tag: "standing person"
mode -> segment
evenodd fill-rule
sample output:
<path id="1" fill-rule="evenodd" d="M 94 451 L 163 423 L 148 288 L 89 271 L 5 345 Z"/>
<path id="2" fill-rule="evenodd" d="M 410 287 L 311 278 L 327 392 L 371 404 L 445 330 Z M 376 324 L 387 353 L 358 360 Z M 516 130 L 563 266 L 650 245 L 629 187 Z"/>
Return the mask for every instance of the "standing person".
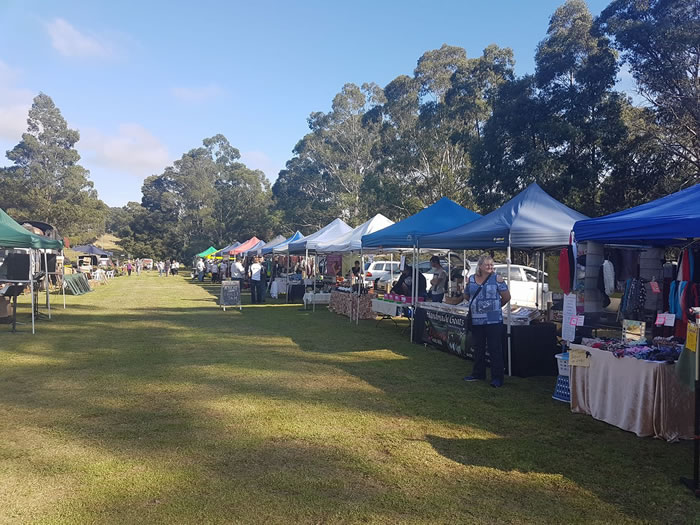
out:
<path id="1" fill-rule="evenodd" d="M 236 259 L 231 261 L 231 267 L 230 271 L 231 273 L 231 278 L 234 280 L 242 281 L 245 275 L 245 270 L 243 266 L 239 260 Z"/>
<path id="2" fill-rule="evenodd" d="M 474 364 L 471 375 L 464 378 L 465 381 L 486 380 L 486 367 L 485 354 L 487 347 L 490 353 L 491 373 L 491 387 L 502 387 L 504 379 L 504 364 L 502 343 L 503 327 L 502 307 L 510 301 L 511 297 L 507 286 L 503 279 L 495 273 L 493 258 L 487 254 L 482 254 L 479 258 L 475 274 L 469 277 L 464 293 L 465 301 L 469 301 L 475 350 Z"/>
<path id="3" fill-rule="evenodd" d="M 430 261 L 434 276 L 431 281 L 431 292 L 432 302 L 442 303 L 444 297 L 447 279 L 448 278 L 447 273 L 441 265 L 440 260 L 438 256 L 432 256 Z"/>
<path id="4" fill-rule="evenodd" d="M 198 279 L 201 283 L 203 281 L 204 277 L 204 272 L 205 266 L 203 261 L 201 258 L 197 260 L 196 267 Z"/>
<path id="5" fill-rule="evenodd" d="M 177 276 L 179 271 L 179 262 L 176 260 L 175 259 L 172 263 L 171 268 L 172 275 Z"/>
<path id="6" fill-rule="evenodd" d="M 259 257 L 254 257 L 253 262 L 249 268 L 251 295 L 251 302 L 254 304 L 264 303 L 264 284 L 263 267 L 258 258 Z"/>
<path id="7" fill-rule="evenodd" d="M 217 282 L 218 278 L 219 270 L 218 265 L 216 261 L 212 261 L 211 271 L 212 275 L 211 280 L 212 283 Z"/>
<path id="8" fill-rule="evenodd" d="M 171 265 L 170 261 L 171 260 L 167 259 L 166 260 L 164 263 L 164 271 L 165 277 L 168 277 L 170 273 Z"/>
<path id="9" fill-rule="evenodd" d="M 404 267 L 396 284 L 392 287 L 391 292 L 409 297 L 413 297 L 413 287 L 412 266 L 406 264 Z M 418 272 L 418 297 L 425 297 L 426 295 L 427 283 L 424 275 L 420 272 Z"/>
<path id="10" fill-rule="evenodd" d="M 142 262 L 140 258 L 136 260 L 136 272 L 137 276 L 140 276 L 141 272 L 142 264 Z"/>
<path id="11" fill-rule="evenodd" d="M 133 267 L 131 261 L 127 262 L 127 272 L 128 276 L 131 276 L 132 271 Z"/>

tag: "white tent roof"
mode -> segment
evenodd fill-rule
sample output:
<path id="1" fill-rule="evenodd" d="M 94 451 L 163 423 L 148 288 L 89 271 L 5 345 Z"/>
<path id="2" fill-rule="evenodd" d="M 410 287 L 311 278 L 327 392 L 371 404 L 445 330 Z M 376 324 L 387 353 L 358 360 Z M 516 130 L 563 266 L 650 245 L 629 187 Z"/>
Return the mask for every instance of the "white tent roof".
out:
<path id="1" fill-rule="evenodd" d="M 360 251 L 362 244 L 362 236 L 373 233 L 395 223 L 381 214 L 377 214 L 372 218 L 354 229 L 328 242 L 320 243 L 316 246 L 317 253 L 343 253 L 347 252 Z"/>

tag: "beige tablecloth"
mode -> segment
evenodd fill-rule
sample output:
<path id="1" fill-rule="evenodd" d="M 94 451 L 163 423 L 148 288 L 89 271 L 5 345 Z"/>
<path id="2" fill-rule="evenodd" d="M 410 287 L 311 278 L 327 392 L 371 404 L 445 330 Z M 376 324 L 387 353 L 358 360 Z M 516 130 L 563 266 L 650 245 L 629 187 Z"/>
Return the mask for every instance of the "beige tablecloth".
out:
<path id="1" fill-rule="evenodd" d="M 570 367 L 571 412 L 588 414 L 597 419 L 632 432 L 641 437 L 651 436 L 671 441 L 693 438 L 694 394 L 679 382 L 675 374 L 673 365 L 644 361 L 632 357 L 616 358 L 611 352 L 575 345 L 590 352 L 590 367 Z"/>

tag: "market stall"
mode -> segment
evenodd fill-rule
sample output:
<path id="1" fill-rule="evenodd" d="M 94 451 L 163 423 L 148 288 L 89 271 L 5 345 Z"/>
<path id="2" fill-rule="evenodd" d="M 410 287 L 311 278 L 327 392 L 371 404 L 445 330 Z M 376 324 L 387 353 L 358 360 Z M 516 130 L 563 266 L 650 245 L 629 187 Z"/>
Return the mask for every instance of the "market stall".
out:
<path id="1" fill-rule="evenodd" d="M 680 439 L 694 436 L 694 454 L 693 479 L 684 479 L 684 483 L 700 497 L 700 377 L 700 352 L 690 350 L 688 346 L 697 348 L 697 338 L 689 338 L 674 367 L 668 364 L 636 363 L 629 356 L 614 363 L 609 356 L 592 351 L 588 371 L 578 369 L 587 367 L 572 362 L 570 373 L 570 385 L 573 410 L 589 413 L 594 417 L 636 432 L 640 435 L 658 435 L 666 439 Z M 673 329 L 671 337 L 681 335 L 685 328 L 689 333 L 695 322 L 689 315 L 690 307 L 697 306 L 700 299 L 697 293 L 687 293 L 698 290 L 700 274 L 693 262 L 699 260 L 698 241 L 700 237 L 700 184 L 633 208 L 598 218 L 577 222 L 573 229 L 576 241 L 623 245 L 674 246 L 681 252 L 677 267 L 670 266 L 671 274 L 669 279 L 651 280 L 633 290 L 626 287 L 620 310 L 633 315 L 639 310 L 625 308 L 627 303 L 646 305 L 646 284 L 652 286 L 652 293 L 659 296 L 657 322 L 663 317 L 662 326 L 668 320 Z M 687 432 L 687 417 L 693 414 L 689 406 L 683 411 L 684 389 L 686 395 L 694 389 L 694 429 L 692 433 Z M 635 417 L 630 418 L 620 417 L 621 405 L 633 404 Z M 596 387 L 595 381 L 602 383 L 594 403 L 584 396 Z M 609 364 L 604 376 L 599 378 L 597 360 Z M 647 337 L 648 331 L 641 330 L 634 337 Z M 678 412 L 668 406 L 677 402 L 680 406 Z M 630 386 L 628 390 L 619 390 L 624 383 Z M 653 340 L 652 349 L 659 348 Z"/>
<path id="2" fill-rule="evenodd" d="M 289 255 L 296 254 L 303 254 L 307 263 L 307 277 L 315 279 L 317 274 L 317 261 L 315 256 L 311 261 L 308 254 L 316 255 L 318 246 L 332 241 L 353 230 L 345 222 L 338 218 L 334 220 L 319 230 L 297 241 L 288 243 L 287 252 Z M 316 286 L 313 282 L 311 293 L 316 294 Z M 313 306 L 317 303 L 312 302 Z"/>
<path id="3" fill-rule="evenodd" d="M 465 208 L 448 198 L 444 197 L 432 205 L 405 219 L 374 233 L 362 237 L 362 250 L 371 250 L 380 251 L 388 249 L 406 249 L 411 251 L 413 266 L 412 282 L 418 282 L 418 270 L 417 263 L 419 256 L 418 240 L 425 236 L 453 229 L 461 225 L 467 224 L 480 218 L 479 214 Z M 418 286 L 413 286 L 413 295 L 410 299 L 409 304 L 414 304 L 418 302 Z M 410 320 L 413 324 L 413 316 Z M 413 337 L 413 330 L 410 335 Z"/>
<path id="4" fill-rule="evenodd" d="M 48 272 L 40 272 L 42 255 L 47 269 L 46 254 L 48 250 L 62 250 L 63 246 L 61 242 L 44 237 L 31 232 L 21 226 L 0 208 L 0 251 L 2 258 L 0 265 L 0 283 L 5 285 L 3 294 L 13 298 L 14 307 L 13 312 L 14 321 L 16 321 L 16 312 L 17 296 L 28 284 L 31 293 L 32 327 L 32 333 L 35 333 L 35 321 L 38 303 L 35 293 L 39 284 L 39 279 L 43 279 L 46 290 L 47 309 L 50 311 Z M 13 330 L 16 325 L 13 321 Z"/>
<path id="5" fill-rule="evenodd" d="M 574 223 L 587 217 L 555 200 L 540 188 L 537 184 L 533 183 L 515 197 L 499 208 L 479 219 L 444 232 L 421 237 L 418 246 L 428 248 L 447 248 L 464 250 L 485 249 L 501 249 L 507 251 L 507 280 L 511 288 L 511 250 L 515 249 L 543 251 L 568 244 Z M 509 302 L 506 308 L 504 321 L 507 327 L 507 368 L 513 370 L 512 353 L 515 336 L 512 332 L 512 306 Z M 540 268 L 537 274 L 538 284 L 538 299 L 536 305 L 537 309 L 545 307 L 543 298 L 544 288 L 544 258 L 540 257 Z M 548 331 L 552 335 L 542 344 L 549 349 L 556 349 L 556 333 L 552 334 Z M 532 339 L 527 335 L 528 329 L 520 329 L 521 337 Z M 554 364 L 554 352 L 550 356 Z"/>

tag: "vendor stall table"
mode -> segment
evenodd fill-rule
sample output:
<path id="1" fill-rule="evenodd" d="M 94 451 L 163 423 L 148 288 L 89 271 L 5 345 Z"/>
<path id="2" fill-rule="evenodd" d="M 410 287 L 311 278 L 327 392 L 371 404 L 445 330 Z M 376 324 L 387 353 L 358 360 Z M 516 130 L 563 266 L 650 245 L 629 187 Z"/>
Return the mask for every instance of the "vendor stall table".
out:
<path id="1" fill-rule="evenodd" d="M 329 293 L 312 293 L 308 292 L 303 295 L 303 301 L 306 308 L 308 305 L 319 304 L 330 304 L 331 294 Z"/>
<path id="2" fill-rule="evenodd" d="M 278 298 L 280 294 L 287 294 L 287 286 L 288 282 L 286 278 L 282 278 L 278 277 L 273 280 L 270 286 L 270 295 L 274 298 Z"/>
<path id="3" fill-rule="evenodd" d="M 358 295 L 353 293 L 334 290 L 331 294 L 329 309 L 332 312 L 354 318 L 356 317 L 356 311 L 358 300 Z M 372 312 L 372 301 L 375 295 L 369 294 L 361 294 L 359 297 L 359 319 L 373 319 L 377 316 Z"/>
<path id="4" fill-rule="evenodd" d="M 630 357 L 617 358 L 611 352 L 581 345 L 572 345 L 572 348 L 583 349 L 590 353 L 589 367 L 574 366 L 570 367 L 571 412 L 587 414 L 597 419 L 634 433 L 640 437 L 651 436 L 671 441 L 693 438 L 693 393 L 678 381 L 672 364 L 646 361 Z"/>
<path id="5" fill-rule="evenodd" d="M 406 304 L 389 301 L 386 301 L 382 299 L 372 299 L 371 306 L 372 311 L 380 315 L 392 317 L 397 317 L 403 315 L 403 309 L 407 306 L 411 306 L 408 304 Z"/>
<path id="6" fill-rule="evenodd" d="M 467 330 L 467 308 L 461 306 L 427 302 L 419 304 L 416 310 L 413 342 L 427 344 L 467 359 L 473 359 L 474 355 L 470 334 Z M 556 326 L 552 323 L 534 323 L 527 325 L 512 325 L 512 374 L 520 377 L 541 376 L 553 376 L 557 374 L 557 366 L 554 356 L 559 351 L 556 335 Z M 507 348 L 507 335 L 505 325 L 503 331 L 503 350 Z M 487 349 L 487 362 L 490 366 L 489 354 Z"/>

